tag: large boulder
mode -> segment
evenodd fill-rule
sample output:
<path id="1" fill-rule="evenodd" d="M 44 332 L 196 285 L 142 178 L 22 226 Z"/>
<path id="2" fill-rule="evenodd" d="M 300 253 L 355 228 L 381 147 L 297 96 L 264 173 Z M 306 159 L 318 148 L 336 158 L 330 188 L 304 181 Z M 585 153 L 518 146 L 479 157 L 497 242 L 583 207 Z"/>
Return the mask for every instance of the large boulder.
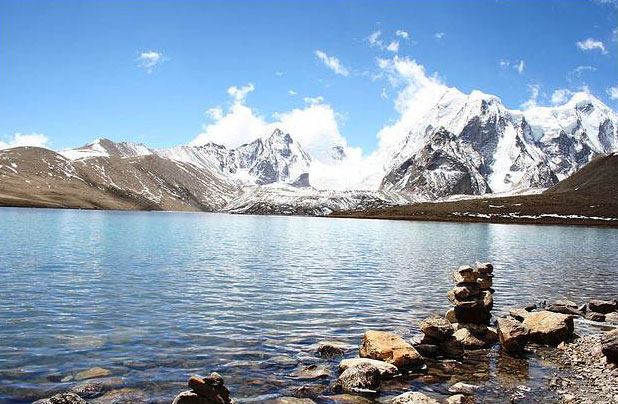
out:
<path id="1" fill-rule="evenodd" d="M 574 332 L 574 325 L 572 316 L 548 311 L 541 311 L 539 312 L 534 312 L 524 319 L 523 323 L 530 331 L 529 335 L 531 341 L 543 344 L 552 345 L 556 345 L 565 340 Z"/>
<path id="2" fill-rule="evenodd" d="M 602 352 L 607 358 L 610 361 L 618 364 L 618 329 L 615 329 L 604 334 L 601 339 Z"/>
<path id="3" fill-rule="evenodd" d="M 418 392 L 407 392 L 393 398 L 390 402 L 390 404 L 439 404 L 438 401 L 422 393 Z"/>
<path id="4" fill-rule="evenodd" d="M 424 335 L 434 340 L 439 342 L 444 341 L 450 337 L 454 332 L 453 326 L 449 321 L 442 317 L 438 316 L 435 316 L 424 319 L 420 325 L 422 331 Z"/>
<path id="5" fill-rule="evenodd" d="M 364 358 L 351 358 L 342 360 L 339 365 L 339 373 L 343 373 L 347 368 L 358 366 L 366 363 L 376 367 L 379 371 L 382 379 L 388 379 L 392 378 L 396 376 L 400 373 L 398 369 L 395 365 L 379 360 Z"/>
<path id="6" fill-rule="evenodd" d="M 359 351 L 359 356 L 363 358 L 367 358 L 385 361 L 394 365 L 401 370 L 405 370 L 417 368 L 424 365 L 424 361 L 421 355 L 408 343 L 398 336 L 394 334 L 382 331 L 367 331 L 364 335 Z"/>
<path id="7" fill-rule="evenodd" d="M 381 376 L 380 372 L 378 368 L 369 363 L 365 362 L 348 368 L 341 373 L 336 383 L 334 390 L 354 394 L 367 394 L 374 395 L 378 393 L 380 388 Z"/>
<path id="8" fill-rule="evenodd" d="M 516 320 L 504 317 L 497 320 L 498 324 L 498 336 L 503 350 L 512 355 L 520 355 L 523 351 L 528 340 L 530 331 L 524 324 Z"/>
<path id="9" fill-rule="evenodd" d="M 324 358 L 333 358 L 343 356 L 345 352 L 346 345 L 340 342 L 334 341 L 323 341 L 318 344 L 316 350 L 316 354 Z"/>
<path id="10" fill-rule="evenodd" d="M 588 307 L 590 311 L 606 314 L 617 310 L 617 305 L 615 301 L 607 300 L 589 300 Z"/>

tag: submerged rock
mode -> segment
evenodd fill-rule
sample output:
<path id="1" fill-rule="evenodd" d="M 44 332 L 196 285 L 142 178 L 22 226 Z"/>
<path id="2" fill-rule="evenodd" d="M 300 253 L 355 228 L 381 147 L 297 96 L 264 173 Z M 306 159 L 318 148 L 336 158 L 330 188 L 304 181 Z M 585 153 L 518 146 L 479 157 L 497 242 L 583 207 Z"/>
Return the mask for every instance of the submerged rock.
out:
<path id="1" fill-rule="evenodd" d="M 461 394 L 468 395 L 473 395 L 479 388 L 479 386 L 462 382 L 458 382 L 451 386 L 448 390 L 451 393 Z"/>
<path id="2" fill-rule="evenodd" d="M 384 379 L 388 379 L 392 378 L 396 376 L 400 373 L 398 369 L 395 365 L 379 360 L 372 359 L 366 358 L 352 358 L 342 360 L 339 365 L 339 373 L 343 373 L 347 368 L 358 366 L 365 363 L 369 364 L 375 367 L 379 370 L 381 378 Z"/>
<path id="3" fill-rule="evenodd" d="M 88 379 L 104 377 L 110 375 L 112 371 L 99 367 L 96 367 L 80 372 L 74 375 L 73 379 L 78 381 Z"/>
<path id="4" fill-rule="evenodd" d="M 304 366 L 294 371 L 290 375 L 291 377 L 299 379 L 308 379 L 327 378 L 331 376 L 331 372 L 326 365 L 321 365 L 311 364 L 313 365 Z"/>
<path id="5" fill-rule="evenodd" d="M 149 402 L 149 396 L 143 391 L 138 389 L 132 388 L 123 388 L 116 390 L 112 390 L 99 397 L 89 401 L 90 404 L 124 404 L 141 403 L 145 403 Z"/>
<path id="6" fill-rule="evenodd" d="M 392 333 L 380 331 L 367 331 L 364 335 L 359 352 L 359 357 L 381 360 L 395 365 L 398 369 L 403 370 L 419 368 L 424 365 L 424 361 L 420 354 L 409 344 L 400 337 Z"/>
<path id="7" fill-rule="evenodd" d="M 110 390 L 116 388 L 120 387 L 124 385 L 124 379 L 120 377 L 111 377 L 113 378 L 98 379 L 91 381 L 87 381 L 83 382 L 71 387 L 70 391 L 77 394 L 83 398 L 92 398 L 97 397 Z"/>
<path id="8" fill-rule="evenodd" d="M 498 322 L 498 336 L 503 349 L 508 353 L 512 355 L 520 355 L 523 351 L 528 340 L 530 331 L 524 324 L 518 321 L 507 318 L 500 318 L 496 321 Z"/>
<path id="9" fill-rule="evenodd" d="M 369 363 L 365 362 L 352 367 L 347 368 L 339 377 L 334 388 L 335 391 L 342 391 L 346 393 L 375 395 L 379 392 L 381 379 L 380 371 L 376 367 Z"/>
<path id="10" fill-rule="evenodd" d="M 608 360 L 617 364 L 618 364 L 618 329 L 615 329 L 606 333 L 601 337 L 602 353 L 606 356 Z"/>
<path id="11" fill-rule="evenodd" d="M 390 402 L 390 404 L 439 404 L 438 401 L 422 393 L 418 392 L 407 392 L 393 398 Z"/>
<path id="12" fill-rule="evenodd" d="M 565 340 L 573 333 L 574 327 L 573 318 L 569 315 L 544 311 L 531 313 L 522 323 L 531 330 L 529 334 L 531 341 L 549 345 L 556 345 Z"/>

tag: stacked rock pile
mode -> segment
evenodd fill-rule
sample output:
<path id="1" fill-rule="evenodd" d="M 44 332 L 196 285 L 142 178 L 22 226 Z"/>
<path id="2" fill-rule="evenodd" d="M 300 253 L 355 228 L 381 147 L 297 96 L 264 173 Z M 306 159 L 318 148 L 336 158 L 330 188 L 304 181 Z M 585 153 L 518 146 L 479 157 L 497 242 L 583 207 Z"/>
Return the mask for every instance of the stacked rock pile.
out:
<path id="1" fill-rule="evenodd" d="M 418 351 L 427 356 L 433 356 L 441 354 L 448 356 L 457 356 L 463 353 L 463 349 L 479 349 L 487 347 L 497 340 L 497 332 L 492 328 L 487 326 L 491 317 L 491 310 L 493 306 L 493 265 L 489 263 L 476 263 L 474 268 L 468 265 L 459 267 L 453 274 L 456 285 L 448 294 L 449 299 L 455 307 L 447 312 L 445 318 L 435 316 L 425 319 L 421 324 L 422 338 L 415 346 Z"/>
<path id="2" fill-rule="evenodd" d="M 235 404 L 234 400 L 231 399 L 229 390 L 224 385 L 224 379 L 218 373 L 214 372 L 207 377 L 191 376 L 188 381 L 188 386 L 193 390 L 182 392 L 174 399 L 173 404 Z"/>

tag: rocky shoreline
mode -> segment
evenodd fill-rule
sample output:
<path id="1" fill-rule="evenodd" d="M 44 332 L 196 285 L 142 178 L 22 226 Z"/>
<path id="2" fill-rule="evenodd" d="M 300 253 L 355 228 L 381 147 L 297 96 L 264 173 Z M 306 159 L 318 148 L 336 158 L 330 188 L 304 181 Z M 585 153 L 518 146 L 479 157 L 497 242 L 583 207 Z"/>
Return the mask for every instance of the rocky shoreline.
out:
<path id="1" fill-rule="evenodd" d="M 356 353 L 357 357 L 349 357 L 351 349 L 338 341 L 323 341 L 312 348 L 315 361 L 308 365 L 300 365 L 288 376 L 307 383 L 293 389 L 284 389 L 279 396 L 250 401 L 277 404 L 312 404 L 324 402 L 342 404 L 369 404 L 374 402 L 391 404 L 440 403 L 512 402 L 618 403 L 618 300 L 591 300 L 585 305 L 562 299 L 550 304 L 544 302 L 510 310 L 492 321 L 494 267 L 489 263 L 477 263 L 473 266 L 461 266 L 452 274 L 456 285 L 447 295 L 454 307 L 442 315 L 431 315 L 419 324 L 422 335 L 406 340 L 396 333 L 379 330 L 366 330 Z M 104 368 L 93 368 L 71 376 L 72 381 L 84 380 L 72 387 L 70 391 L 39 400 L 34 404 L 96 404 L 153 403 L 143 391 L 125 387 Z M 190 389 L 179 393 L 172 404 L 234 404 L 234 385 L 230 390 L 219 373 L 211 373 L 208 377 L 192 376 L 187 384 Z M 526 386 L 518 372 L 526 373 L 529 360 L 550 368 L 539 392 Z M 575 326 L 581 322 L 606 326 L 605 333 L 579 336 Z M 338 376 L 332 376 L 329 365 L 338 362 Z M 496 365 L 499 373 L 492 378 L 487 370 Z M 436 384 L 445 386 L 434 390 Z"/>

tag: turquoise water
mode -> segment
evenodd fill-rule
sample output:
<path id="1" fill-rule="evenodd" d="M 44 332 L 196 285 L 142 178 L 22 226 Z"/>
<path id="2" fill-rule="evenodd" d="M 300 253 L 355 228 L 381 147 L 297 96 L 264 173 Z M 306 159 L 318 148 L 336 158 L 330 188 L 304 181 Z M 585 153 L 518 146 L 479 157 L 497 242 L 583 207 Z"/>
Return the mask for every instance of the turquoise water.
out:
<path id="1" fill-rule="evenodd" d="M 333 378 L 320 381 L 297 380 L 289 375 L 299 366 L 325 362 L 312 354 L 311 346 L 322 339 L 335 339 L 351 345 L 346 357 L 355 355 L 363 330 L 375 328 L 395 331 L 406 337 L 418 333 L 417 323 L 430 313 L 443 312 L 450 306 L 445 294 L 452 286 L 448 273 L 455 267 L 478 260 L 495 263 L 495 312 L 543 299 L 568 298 L 581 302 L 591 298 L 615 297 L 618 268 L 618 230 L 584 227 L 443 223 L 212 214 L 80 211 L 0 208 L 0 403 L 24 403 L 72 387 L 75 381 L 60 382 L 80 371 L 99 366 L 124 379 L 124 386 L 144 390 L 150 402 L 170 402 L 190 374 L 219 371 L 239 401 L 260 401 L 283 394 L 300 385 L 327 384 Z M 535 364 L 525 363 L 529 370 L 520 383 L 534 385 Z M 393 387 L 393 391 L 421 385 L 416 378 Z M 425 387 L 441 395 L 445 387 L 443 381 Z M 497 372 L 501 366 L 489 363 L 486 372 Z M 334 370 L 337 360 L 326 363 Z"/>

